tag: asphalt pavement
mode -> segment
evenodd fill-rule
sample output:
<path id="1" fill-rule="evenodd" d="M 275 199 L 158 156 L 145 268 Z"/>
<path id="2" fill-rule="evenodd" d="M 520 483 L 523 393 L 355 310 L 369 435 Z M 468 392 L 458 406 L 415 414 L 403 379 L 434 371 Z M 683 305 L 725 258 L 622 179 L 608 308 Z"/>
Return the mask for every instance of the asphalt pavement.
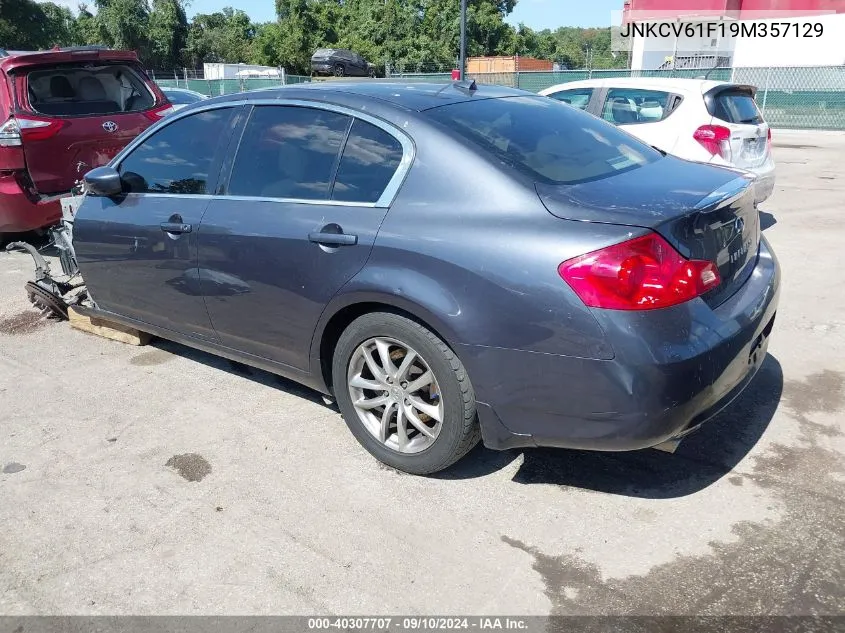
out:
<path id="1" fill-rule="evenodd" d="M 845 134 L 774 131 L 778 181 L 773 197 L 762 205 L 763 227 L 782 264 L 784 285 L 768 358 L 749 389 L 727 410 L 682 444 L 674 456 L 653 450 L 614 454 L 553 450 L 495 452 L 479 447 L 451 470 L 429 479 L 405 475 L 380 465 L 357 444 L 335 410 L 322 403 L 319 395 L 275 376 L 167 342 L 137 348 L 72 330 L 67 323 L 42 319 L 28 305 L 22 288 L 34 270 L 29 256 L 0 254 L 0 614 L 645 614 L 845 614 L 845 315 L 845 277 L 842 273 Z"/>

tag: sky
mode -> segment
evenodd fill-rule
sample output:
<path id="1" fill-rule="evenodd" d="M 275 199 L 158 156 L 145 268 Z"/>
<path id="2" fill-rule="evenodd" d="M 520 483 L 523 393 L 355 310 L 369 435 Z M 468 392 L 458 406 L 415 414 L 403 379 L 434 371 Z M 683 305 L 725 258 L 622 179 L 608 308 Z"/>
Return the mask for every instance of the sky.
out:
<path id="1" fill-rule="evenodd" d="M 506 20 L 515 26 L 521 22 L 534 30 L 553 29 L 562 26 L 578 26 L 582 27 L 611 26 L 611 11 L 619 11 L 622 7 L 622 0 L 519 0 L 515 10 Z M 275 20 L 275 0 L 190 0 L 187 13 L 189 18 L 198 13 L 210 13 L 221 9 L 226 6 L 235 6 L 244 10 L 256 22 Z M 75 10 L 79 0 L 52 0 L 68 7 Z M 94 4 L 88 1 L 89 6 Z"/>

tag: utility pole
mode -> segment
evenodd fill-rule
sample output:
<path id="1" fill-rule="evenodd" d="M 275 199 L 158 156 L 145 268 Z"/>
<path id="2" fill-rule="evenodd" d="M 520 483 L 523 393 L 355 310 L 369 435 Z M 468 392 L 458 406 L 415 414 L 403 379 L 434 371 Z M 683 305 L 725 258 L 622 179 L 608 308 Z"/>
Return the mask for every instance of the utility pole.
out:
<path id="1" fill-rule="evenodd" d="M 461 38 L 460 47 L 460 80 L 463 82 L 466 65 L 466 38 L 467 6 L 467 0 L 461 0 L 461 33 L 460 40 Z"/>

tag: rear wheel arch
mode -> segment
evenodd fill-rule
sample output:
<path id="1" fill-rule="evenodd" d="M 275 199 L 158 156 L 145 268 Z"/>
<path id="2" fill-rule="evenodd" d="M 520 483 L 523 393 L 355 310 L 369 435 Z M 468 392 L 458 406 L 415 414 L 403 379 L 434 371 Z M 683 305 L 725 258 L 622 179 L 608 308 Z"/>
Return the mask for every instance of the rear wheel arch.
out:
<path id="1" fill-rule="evenodd" d="M 460 358 L 453 334 L 449 328 L 426 309 L 412 302 L 378 297 L 373 297 L 357 301 L 349 302 L 336 308 L 329 317 L 321 320 L 321 324 L 312 342 L 311 360 L 312 374 L 321 378 L 326 387 L 327 392 L 331 391 L 332 383 L 332 366 L 334 351 L 341 335 L 354 320 L 366 314 L 382 312 L 402 316 L 426 328 L 439 338 Z"/>

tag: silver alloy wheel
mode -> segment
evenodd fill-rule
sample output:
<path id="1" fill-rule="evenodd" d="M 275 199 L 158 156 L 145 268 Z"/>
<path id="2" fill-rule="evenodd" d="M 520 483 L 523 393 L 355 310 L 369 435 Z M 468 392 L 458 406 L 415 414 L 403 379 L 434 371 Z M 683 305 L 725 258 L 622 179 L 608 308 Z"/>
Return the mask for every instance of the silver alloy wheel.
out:
<path id="1" fill-rule="evenodd" d="M 425 450 L 437 439 L 442 427 L 444 412 L 440 389 L 435 376 L 422 356 L 406 344 L 392 338 L 376 337 L 361 343 L 352 355 L 347 369 L 347 383 L 352 403 L 360 420 L 368 431 L 384 445 L 398 452 L 412 454 Z"/>

